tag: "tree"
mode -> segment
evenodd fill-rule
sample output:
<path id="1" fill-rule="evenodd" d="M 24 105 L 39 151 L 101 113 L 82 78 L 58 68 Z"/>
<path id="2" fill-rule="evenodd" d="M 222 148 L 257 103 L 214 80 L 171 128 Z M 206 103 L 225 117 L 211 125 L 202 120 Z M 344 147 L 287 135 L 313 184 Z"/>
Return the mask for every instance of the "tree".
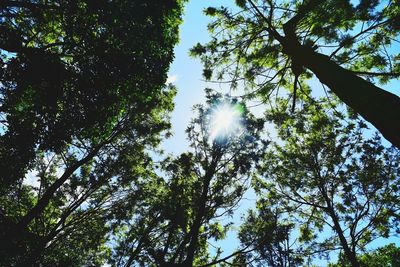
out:
<path id="1" fill-rule="evenodd" d="M 290 91 L 294 109 L 298 94 L 302 89 L 299 81 L 309 78 L 314 75 L 345 103 L 373 125 L 394 145 L 400 148 L 400 98 L 393 94 L 375 85 L 377 80 L 383 83 L 400 76 L 400 66 L 398 48 L 400 18 L 399 1 L 377 1 L 363 0 L 359 1 L 337 0 L 324 1 L 318 0 L 297 1 L 237 0 L 238 10 L 230 11 L 227 7 L 215 8 L 208 8 L 205 13 L 217 19 L 208 26 L 214 38 L 208 44 L 195 46 L 192 50 L 193 54 L 201 56 L 205 66 L 204 76 L 210 79 L 213 73 L 217 80 L 230 79 L 234 86 L 243 80 L 245 89 L 254 86 L 250 96 L 259 95 L 266 101 L 271 101 L 271 94 L 278 88 L 294 84 Z"/>
<path id="2" fill-rule="evenodd" d="M 131 266 L 135 264 L 150 266 L 212 266 L 229 258 L 220 259 L 221 249 L 217 249 L 214 255 L 210 254 L 208 247 L 209 240 L 222 240 L 232 223 L 222 225 L 221 220 L 226 220 L 237 206 L 246 189 L 246 180 L 248 181 L 256 164 L 261 157 L 266 145 L 258 136 L 263 128 L 263 120 L 254 118 L 241 103 L 209 93 L 208 107 L 197 106 L 198 117 L 194 119 L 187 129 L 188 136 L 192 150 L 175 157 L 169 157 L 161 163 L 161 171 L 163 175 L 154 175 L 153 179 L 147 181 L 141 189 L 145 196 L 139 204 L 133 208 L 131 216 L 120 222 L 116 236 L 120 236 L 117 247 L 114 252 L 112 264 L 120 266 Z M 233 130 L 221 135 L 213 135 L 214 130 L 220 126 L 213 123 L 218 115 L 218 109 L 228 106 L 234 112 L 241 112 L 237 122 L 242 126 L 233 128 Z"/>
<path id="3" fill-rule="evenodd" d="M 271 112 L 269 117 L 277 126 L 278 135 L 282 140 L 271 143 L 270 149 L 266 154 L 263 167 L 260 171 L 264 177 L 256 181 L 256 190 L 263 200 L 262 208 L 276 209 L 285 214 L 286 220 L 296 224 L 300 232 L 299 239 L 310 253 L 331 251 L 339 249 L 343 251 L 344 258 L 352 266 L 359 266 L 358 252 L 365 250 L 365 246 L 378 237 L 388 237 L 399 231 L 399 214 L 398 201 L 400 190 L 399 178 L 400 172 L 399 150 L 393 147 L 389 148 L 382 146 L 380 137 L 376 134 L 367 139 L 364 135 L 365 123 L 360 119 L 352 119 L 337 110 L 335 106 L 323 104 L 319 105 L 314 104 L 304 105 L 301 112 L 294 114 L 289 112 L 289 104 L 281 98 L 279 108 Z M 324 231 L 323 237 L 316 235 Z"/>
<path id="4" fill-rule="evenodd" d="M 168 113 L 172 110 L 175 88 L 164 85 L 169 65 L 173 58 L 173 47 L 178 40 L 178 30 L 183 1 L 85 1 L 1 1 L 0 8 L 1 89 L 0 112 L 1 116 L 0 145 L 0 256 L 1 265 L 10 266 L 53 265 L 58 259 L 68 265 L 99 264 L 104 261 L 109 250 L 104 247 L 109 229 L 106 223 L 113 210 L 119 207 L 115 201 L 126 182 L 118 180 L 120 164 L 129 162 L 137 174 L 147 169 L 139 166 L 148 159 L 147 151 L 155 147 L 160 141 L 160 133 L 169 128 Z M 34 176 L 38 185 L 27 184 L 27 176 Z"/>
<path id="5" fill-rule="evenodd" d="M 372 251 L 364 254 L 359 257 L 360 265 L 364 267 L 372 267 L 397 266 L 400 264 L 399 259 L 400 250 L 394 243 L 379 248 Z M 347 265 L 340 263 L 336 264 L 329 264 L 329 267 L 343 267 Z"/>
<path id="6" fill-rule="evenodd" d="M 243 247 L 248 249 L 241 254 L 246 262 L 257 263 L 257 266 L 270 266 L 274 267 L 301 266 L 309 251 L 293 247 L 298 243 L 293 241 L 293 236 L 292 232 L 296 225 L 289 220 L 285 222 L 285 218 L 280 215 L 286 213 L 279 207 L 273 207 L 277 210 L 272 210 L 273 206 L 261 199 L 257 204 L 257 212 L 249 211 L 245 222 L 241 226 L 239 234 L 240 241 Z M 247 266 L 243 264 L 242 266 Z"/>
<path id="7" fill-rule="evenodd" d="M 135 113 L 139 116 L 148 113 L 161 102 L 163 88 L 169 64 L 173 59 L 172 49 L 177 40 L 177 27 L 179 23 L 180 6 L 179 2 L 170 0 L 160 5 L 155 1 L 18 1 L 3 1 L 1 5 L 1 36 L 0 47 L 2 51 L 1 94 L 1 109 L 3 131 L 1 137 L 1 182 L 4 189 L 19 182 L 28 170 L 32 169 L 36 156 L 40 151 L 59 152 L 75 140 L 89 141 L 94 151 L 97 145 L 107 140 L 121 119 Z M 131 12 L 138 9 L 142 12 Z"/>

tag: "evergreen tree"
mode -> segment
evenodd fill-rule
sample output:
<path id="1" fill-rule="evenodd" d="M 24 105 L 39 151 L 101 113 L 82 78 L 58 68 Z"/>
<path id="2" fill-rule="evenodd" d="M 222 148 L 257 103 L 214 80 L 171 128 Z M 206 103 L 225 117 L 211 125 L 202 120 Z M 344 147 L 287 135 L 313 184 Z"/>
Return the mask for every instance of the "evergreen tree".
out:
<path id="1" fill-rule="evenodd" d="M 118 225 L 116 236 L 120 236 L 112 264 L 120 266 L 131 266 L 135 263 L 144 266 L 211 266 L 220 260 L 221 248 L 216 249 L 216 253 L 210 253 L 208 240 L 220 240 L 224 238 L 232 223 L 221 224 L 221 221 L 231 215 L 243 196 L 255 165 L 261 157 L 266 146 L 259 136 L 263 128 L 263 121 L 252 116 L 242 104 L 233 100 L 225 99 L 218 95 L 210 94 L 207 107 L 197 106 L 198 117 L 194 119 L 187 130 L 188 136 L 192 150 L 175 157 L 171 157 L 164 160 L 161 166 L 161 171 L 164 175 L 156 175 L 138 190 L 146 190 L 145 196 L 138 206 L 132 210 L 132 215 Z M 219 125 L 213 122 L 223 107 L 238 115 L 230 114 L 238 117 L 234 119 L 237 126 L 225 133 L 211 134 Z"/>
<path id="2" fill-rule="evenodd" d="M 178 27 L 181 21 L 182 1 L 90 1 L 27 1 L 1 1 L 0 6 L 0 56 L 1 60 L 0 107 L 1 122 L 0 139 L 0 255 L 0 266 L 66 266 L 101 265 L 111 252 L 105 245 L 110 229 L 107 221 L 114 209 L 118 209 L 118 197 L 126 182 L 118 179 L 121 163 L 128 163 L 137 174 L 148 170 L 143 165 L 148 159 L 147 151 L 154 148 L 160 141 L 161 133 L 169 128 L 169 113 L 173 107 L 172 99 L 175 94 L 175 88 L 165 85 L 167 72 L 173 57 L 173 48 L 178 40 Z M 29 177 L 33 178 L 34 183 L 27 183 Z"/>
<path id="3" fill-rule="evenodd" d="M 272 101 L 271 95 L 282 87 L 289 88 L 293 110 L 298 99 L 297 96 L 303 89 L 300 83 L 314 75 L 345 103 L 373 125 L 394 145 L 400 148 L 400 98 L 376 85 L 377 81 L 384 83 L 399 77 L 400 73 L 399 41 L 400 10 L 398 0 L 380 1 L 363 0 L 359 1 L 339 0 L 276 1 L 270 0 L 237 0 L 237 9 L 209 7 L 205 13 L 216 18 L 208 27 L 214 38 L 206 45 L 199 44 L 192 49 L 193 54 L 200 56 L 205 64 L 204 74 L 207 79 L 214 77 L 218 80 L 229 79 L 235 87 L 241 81 L 245 88 L 252 88 L 250 96 L 259 96 L 265 101 Z"/>
<path id="4" fill-rule="evenodd" d="M 278 135 L 281 139 L 272 143 L 260 171 L 263 176 L 255 181 L 255 188 L 260 196 L 259 211 L 256 221 L 268 221 L 270 217 L 269 209 L 283 218 L 284 225 L 294 225 L 300 232 L 298 239 L 305 257 L 316 254 L 329 256 L 330 251 L 341 249 L 345 260 L 352 266 L 361 266 L 357 257 L 359 251 L 364 251 L 369 243 L 379 237 L 390 237 L 399 231 L 399 213 L 398 202 L 400 190 L 399 178 L 400 172 L 400 154 L 398 149 L 384 147 L 378 134 L 367 138 L 365 132 L 366 124 L 360 119 L 351 119 L 331 106 L 310 104 L 304 106 L 301 113 L 290 113 L 288 103 L 282 100 L 278 108 L 270 113 L 269 118 L 276 123 Z M 244 231 L 256 236 L 261 231 L 250 224 Z"/>

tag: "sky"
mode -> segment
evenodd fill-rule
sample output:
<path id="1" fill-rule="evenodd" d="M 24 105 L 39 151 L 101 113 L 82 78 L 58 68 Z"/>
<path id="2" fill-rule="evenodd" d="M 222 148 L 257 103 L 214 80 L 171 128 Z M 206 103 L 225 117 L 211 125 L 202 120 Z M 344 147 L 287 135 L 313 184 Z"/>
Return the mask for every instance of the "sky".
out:
<path id="1" fill-rule="evenodd" d="M 224 90 L 217 85 L 208 83 L 202 78 L 202 66 L 199 59 L 193 58 L 189 56 L 189 49 L 198 43 L 206 43 L 210 38 L 207 28 L 207 24 L 211 21 L 209 17 L 205 16 L 201 10 L 209 6 L 232 6 L 233 0 L 191 0 L 186 5 L 182 24 L 180 30 L 180 42 L 175 48 L 175 59 L 170 68 L 167 82 L 173 83 L 178 89 L 175 99 L 175 107 L 171 119 L 173 136 L 163 142 L 162 147 L 166 153 L 172 153 L 177 155 L 188 150 L 188 143 L 186 137 L 185 130 L 191 120 L 195 115 L 192 109 L 194 104 L 204 103 L 205 99 L 204 88 L 209 87 L 224 92 Z M 223 255 L 227 255 L 233 252 L 239 243 L 233 230 L 224 241 L 217 243 L 222 247 L 225 252 Z M 234 216 L 234 220 L 239 220 L 241 216 L 254 202 L 254 195 L 250 193 L 249 200 L 242 203 L 242 206 Z M 370 247 L 385 245 L 383 244 L 393 242 L 400 244 L 399 238 L 393 238 L 389 240 L 379 240 L 373 243 Z M 383 87 L 388 90 L 399 95 L 399 83 L 395 82 Z M 311 86 L 322 86 L 316 81 L 311 81 Z M 317 261 L 318 264 L 325 265 L 324 261 Z M 257 114 L 261 112 L 258 110 L 251 110 Z"/>
<path id="2" fill-rule="evenodd" d="M 209 35 L 207 31 L 207 25 L 210 20 L 203 14 L 202 10 L 206 7 L 213 5 L 223 5 L 233 1 L 225 0 L 226 1 L 219 0 L 191 0 L 186 5 L 183 20 L 180 30 L 180 42 L 175 48 L 175 59 L 170 68 L 168 81 L 177 86 L 178 92 L 175 98 L 175 108 L 172 115 L 172 129 L 174 136 L 164 142 L 163 147 L 167 152 L 179 154 L 187 149 L 188 144 L 186 137 L 185 130 L 194 114 L 192 110 L 193 105 L 204 102 L 205 96 L 204 90 L 209 84 L 202 79 L 202 66 L 199 60 L 189 56 L 189 49 L 199 42 L 204 43 L 209 40 Z"/>
<path id="3" fill-rule="evenodd" d="M 170 68 L 167 82 L 170 82 L 177 86 L 178 92 L 175 98 L 175 108 L 172 114 L 172 131 L 174 134 L 172 138 L 166 140 L 163 144 L 164 151 L 176 154 L 183 152 L 187 149 L 188 145 L 186 138 L 185 130 L 194 114 L 192 110 L 193 105 L 203 103 L 205 99 L 204 88 L 209 87 L 224 92 L 218 85 L 207 83 L 202 76 L 202 66 L 199 59 L 190 57 L 188 50 L 198 43 L 204 44 L 211 38 L 207 30 L 207 24 L 212 20 L 203 13 L 203 9 L 210 6 L 232 6 L 233 0 L 191 0 L 186 5 L 182 24 L 180 28 L 180 42 L 175 48 L 175 58 Z M 383 88 L 400 96 L 399 82 L 393 82 L 383 87 Z M 312 87 L 322 87 L 318 81 L 314 80 L 310 82 Z M 251 111 L 256 114 L 260 114 L 260 109 L 253 108 Z M 322 92 L 324 90 L 316 90 Z"/>
<path id="4" fill-rule="evenodd" d="M 205 43 L 211 38 L 207 30 L 207 24 L 212 20 L 203 14 L 203 9 L 210 6 L 232 5 L 232 0 L 192 0 L 187 3 L 185 7 L 185 11 L 183 19 L 183 23 L 180 28 L 180 42 L 175 48 L 175 59 L 170 68 L 167 82 L 173 83 L 177 88 L 177 94 L 175 98 L 175 108 L 172 114 L 171 120 L 173 136 L 163 142 L 162 147 L 165 152 L 177 155 L 189 149 L 185 131 L 191 120 L 195 115 L 192 108 L 195 104 L 205 103 L 205 96 L 204 89 L 208 87 L 221 91 L 218 85 L 207 83 L 202 76 L 202 66 L 199 59 L 195 58 L 189 56 L 189 49 L 198 43 Z M 233 252 L 239 244 L 234 231 L 231 231 L 226 239 L 217 243 L 222 247 L 224 251 L 223 255 L 227 255 Z M 234 220 L 239 220 L 242 213 L 255 201 L 250 200 L 242 202 L 241 209 L 234 215 Z"/>

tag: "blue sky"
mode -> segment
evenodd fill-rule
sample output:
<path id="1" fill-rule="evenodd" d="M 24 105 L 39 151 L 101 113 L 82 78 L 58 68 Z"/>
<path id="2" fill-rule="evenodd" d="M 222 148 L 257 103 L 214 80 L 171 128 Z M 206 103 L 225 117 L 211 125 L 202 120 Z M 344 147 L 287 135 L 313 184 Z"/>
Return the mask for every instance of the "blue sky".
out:
<path id="1" fill-rule="evenodd" d="M 186 137 L 185 130 L 194 114 L 192 110 L 193 105 L 203 103 L 205 99 L 204 89 L 207 87 L 215 87 L 215 84 L 211 85 L 205 82 L 202 77 L 202 66 L 199 60 L 189 56 L 189 49 L 198 43 L 205 43 L 209 39 L 209 35 L 207 31 L 207 25 L 211 20 L 203 14 L 202 10 L 209 6 L 232 5 L 232 0 L 193 0 L 186 3 L 185 12 L 180 30 L 180 41 L 175 50 L 175 59 L 169 71 L 169 81 L 173 82 L 177 87 L 178 93 L 175 99 L 175 109 L 172 115 L 172 129 L 175 136 L 164 142 L 163 147 L 167 152 L 178 154 L 187 150 L 188 144 Z"/>

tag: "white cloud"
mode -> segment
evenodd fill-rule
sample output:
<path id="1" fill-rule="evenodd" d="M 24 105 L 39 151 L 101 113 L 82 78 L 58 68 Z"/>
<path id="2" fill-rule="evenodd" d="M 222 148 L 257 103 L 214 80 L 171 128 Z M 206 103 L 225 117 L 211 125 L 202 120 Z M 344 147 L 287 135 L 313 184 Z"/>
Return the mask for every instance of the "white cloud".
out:
<path id="1" fill-rule="evenodd" d="M 168 76 L 167 80 L 166 80 L 165 84 L 175 83 L 178 79 L 178 75 L 175 74 L 175 75 Z"/>

